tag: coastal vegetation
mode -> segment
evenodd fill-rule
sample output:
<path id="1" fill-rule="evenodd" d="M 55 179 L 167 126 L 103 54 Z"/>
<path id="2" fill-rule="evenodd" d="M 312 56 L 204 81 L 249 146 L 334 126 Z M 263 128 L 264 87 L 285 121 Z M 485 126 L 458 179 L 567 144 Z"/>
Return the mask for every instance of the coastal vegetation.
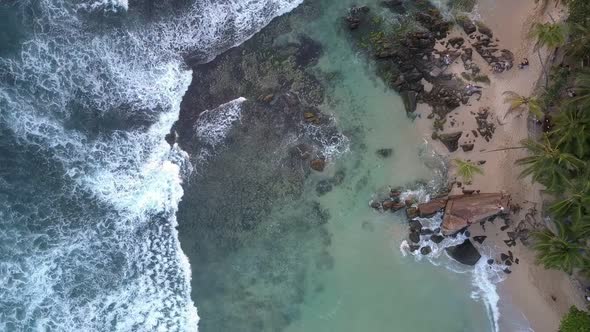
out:
<path id="1" fill-rule="evenodd" d="M 569 310 L 567 314 L 562 318 L 559 329 L 559 332 L 590 332 L 590 315 L 586 312 L 578 309 L 573 305 Z"/>
<path id="2" fill-rule="evenodd" d="M 533 96 L 528 97 L 519 95 L 515 92 L 511 91 L 505 91 L 504 94 L 505 97 L 504 102 L 510 106 L 507 112 L 504 117 L 505 118 L 511 113 L 515 111 L 520 110 L 528 109 L 530 113 L 538 118 L 543 118 L 542 107 L 540 100 L 537 97 Z"/>
<path id="3" fill-rule="evenodd" d="M 541 48 L 545 48 L 551 52 L 552 63 L 543 64 L 545 81 L 539 97 L 524 97 L 508 92 L 507 100 L 513 109 L 527 107 L 532 116 L 545 119 L 544 132 L 538 139 L 527 139 L 521 143 L 531 153 L 515 163 L 523 167 L 521 177 L 531 176 L 533 180 L 545 186 L 547 192 L 552 194 L 553 202 L 548 205 L 547 211 L 553 222 L 545 229 L 534 233 L 538 262 L 547 268 L 562 270 L 570 274 L 590 276 L 590 72 L 587 68 L 590 51 L 590 2 L 583 0 L 555 1 L 540 1 L 542 8 L 546 8 L 552 3 L 568 6 L 570 15 L 565 22 L 536 23 L 531 30 L 531 37 L 535 38 L 537 52 L 542 62 Z M 573 307 L 563 319 L 559 331 L 590 331 L 590 315 Z M 533 100 L 540 104 L 531 107 Z"/>
<path id="4" fill-rule="evenodd" d="M 454 159 L 455 166 L 457 167 L 457 175 L 466 183 L 470 183 L 473 179 L 476 174 L 483 174 L 483 170 L 478 166 L 468 160 Z"/>

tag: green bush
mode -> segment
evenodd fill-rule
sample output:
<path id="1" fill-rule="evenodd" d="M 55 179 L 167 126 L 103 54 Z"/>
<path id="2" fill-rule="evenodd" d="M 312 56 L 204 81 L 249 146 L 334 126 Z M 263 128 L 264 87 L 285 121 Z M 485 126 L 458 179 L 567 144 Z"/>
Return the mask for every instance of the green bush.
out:
<path id="1" fill-rule="evenodd" d="M 590 316 L 587 312 L 579 310 L 574 306 L 572 306 L 567 314 L 562 318 L 559 329 L 559 332 L 590 332 Z"/>
<path id="2" fill-rule="evenodd" d="M 567 3 L 569 7 L 569 11 L 570 15 L 569 14 L 568 20 L 570 23 L 586 25 L 590 17 L 590 1 L 586 0 L 569 0 Z"/>

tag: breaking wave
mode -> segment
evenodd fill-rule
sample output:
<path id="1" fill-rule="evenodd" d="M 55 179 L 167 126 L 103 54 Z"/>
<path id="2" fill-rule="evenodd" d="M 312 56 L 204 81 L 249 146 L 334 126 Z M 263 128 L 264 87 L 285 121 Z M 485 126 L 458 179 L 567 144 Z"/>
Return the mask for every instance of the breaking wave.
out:
<path id="1" fill-rule="evenodd" d="M 206 62 L 222 51 L 247 39 L 277 16 L 286 13 L 299 4 L 300 0 L 220 1 L 193 1 L 180 10 L 146 17 L 142 6 L 159 6 L 152 2 L 130 4 L 125 0 L 74 1 L 42 0 L 18 2 L 23 24 L 29 24 L 31 33 L 21 42 L 19 55 L 0 59 L 0 229 L 0 330 L 10 331 L 29 330 L 67 331 L 196 330 L 199 317 L 190 295 L 191 268 L 180 247 L 176 229 L 176 210 L 183 193 L 181 183 L 192 170 L 188 155 L 177 146 L 169 146 L 163 138 L 178 117 L 180 102 L 192 78 L 192 73 L 184 64 L 183 56 L 193 55 Z"/>
<path id="2" fill-rule="evenodd" d="M 497 263 L 489 265 L 487 260 L 495 256 L 491 249 L 484 248 L 480 248 L 481 257 L 475 266 L 471 267 L 461 264 L 455 261 L 447 254 L 445 249 L 454 246 L 462 244 L 468 237 L 463 234 L 458 234 L 454 237 L 446 237 L 439 243 L 432 241 L 429 235 L 420 235 L 420 241 L 416 244 L 421 248 L 427 246 L 432 250 L 425 256 L 418 250 L 411 251 L 409 242 L 405 239 L 400 245 L 400 250 L 403 256 L 412 255 L 418 262 L 425 259 L 434 265 L 438 266 L 442 266 L 456 273 L 467 273 L 471 275 L 471 281 L 473 288 L 471 293 L 471 297 L 476 300 L 480 300 L 484 303 L 493 331 L 498 332 L 499 328 L 500 308 L 499 310 L 500 298 L 496 285 L 505 279 L 505 275 L 503 271 L 506 266 Z M 440 212 L 429 218 L 415 218 L 425 229 L 429 229 L 434 232 L 439 229 L 442 222 L 443 214 L 444 213 Z M 420 197 L 420 201 L 426 201 L 430 198 L 425 190 L 418 190 L 418 192 L 404 192 L 401 196 L 414 197 Z"/>

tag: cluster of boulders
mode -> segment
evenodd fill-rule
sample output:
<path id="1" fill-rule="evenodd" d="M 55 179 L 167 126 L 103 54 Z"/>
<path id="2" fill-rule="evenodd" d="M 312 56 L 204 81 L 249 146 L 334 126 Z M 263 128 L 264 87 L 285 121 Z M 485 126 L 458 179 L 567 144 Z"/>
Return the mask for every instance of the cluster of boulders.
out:
<path id="1" fill-rule="evenodd" d="M 454 36 L 449 37 L 453 23 L 445 18 L 438 9 L 427 1 L 420 0 L 413 2 L 398 0 L 380 2 L 382 6 L 390 9 L 395 13 L 404 12 L 419 24 L 419 28 L 411 28 L 400 34 L 388 35 L 382 25 L 382 19 L 365 6 L 351 8 L 345 19 L 350 28 L 357 31 L 352 32 L 352 37 L 357 39 L 362 48 L 368 50 L 377 60 L 378 74 L 394 89 L 400 93 L 407 112 L 411 114 L 416 110 L 418 103 L 427 103 L 433 111 L 428 118 L 433 120 L 433 139 L 439 139 L 452 153 L 458 149 L 462 132 L 443 133 L 448 120 L 448 115 L 462 105 L 467 105 L 473 95 L 479 100 L 482 94 L 482 87 L 476 83 L 489 83 L 491 79 L 481 73 L 481 68 L 473 61 L 474 51 L 482 57 L 495 72 L 502 72 L 513 68 L 514 56 L 508 49 L 500 49 L 492 31 L 481 22 L 462 16 L 456 18 L 456 22 L 469 37 Z M 496 127 L 487 118 L 487 113 L 483 112 L 476 117 L 478 124 L 478 134 L 489 142 Z M 458 77 L 444 71 L 459 59 L 466 70 Z M 473 150 L 474 145 L 470 142 L 460 147 L 467 152 Z M 455 127 L 456 123 L 452 118 L 448 123 L 449 127 Z M 356 30 L 362 22 L 364 28 Z M 465 80 L 472 83 L 466 85 Z"/>
<path id="2" fill-rule="evenodd" d="M 410 209 L 414 203 L 412 200 L 408 200 L 402 201 L 401 196 L 402 193 L 401 188 L 395 188 L 390 190 L 389 197 L 380 201 L 376 201 L 374 200 L 369 203 L 371 207 L 380 211 L 388 211 L 395 212 L 404 208 L 408 207 L 408 215 L 412 215 L 413 212 Z"/>
<path id="3" fill-rule="evenodd" d="M 424 203 L 418 203 L 412 198 L 401 200 L 402 188 L 396 188 L 390 190 L 389 197 L 380 201 L 372 201 L 369 206 L 382 212 L 387 211 L 395 212 L 405 208 L 409 229 L 409 251 L 420 250 L 420 254 L 427 255 L 433 250 L 429 244 L 424 245 L 424 239 L 436 244 L 441 243 L 448 236 L 454 237 L 461 233 L 469 237 L 468 227 L 475 223 L 484 222 L 492 217 L 509 213 L 510 209 L 510 196 L 500 193 L 481 194 L 477 191 L 472 190 L 460 195 L 453 195 L 436 198 Z M 465 265 L 475 265 L 481 256 L 471 241 L 468 239 L 459 245 L 446 248 L 449 255 Z M 442 211 L 444 213 L 441 225 L 433 229 L 424 227 L 417 218 L 429 218 Z M 475 236 L 472 240 L 481 244 L 487 238 L 484 236 Z"/>
<path id="4" fill-rule="evenodd" d="M 499 40 L 493 38 L 493 31 L 480 21 L 473 21 L 467 17 L 462 16 L 457 18 L 457 22 L 463 29 L 470 39 L 477 40 L 471 43 L 471 44 L 484 60 L 492 67 L 495 72 L 503 72 L 512 68 L 514 61 L 514 55 L 510 50 L 504 49 L 500 49 L 497 43 Z"/>
<path id="5" fill-rule="evenodd" d="M 491 140 L 496 129 L 495 125 L 490 119 L 490 112 L 488 108 L 481 108 L 475 116 L 476 122 L 478 127 L 477 128 L 477 133 L 473 133 L 477 136 L 478 132 L 488 143 Z"/>

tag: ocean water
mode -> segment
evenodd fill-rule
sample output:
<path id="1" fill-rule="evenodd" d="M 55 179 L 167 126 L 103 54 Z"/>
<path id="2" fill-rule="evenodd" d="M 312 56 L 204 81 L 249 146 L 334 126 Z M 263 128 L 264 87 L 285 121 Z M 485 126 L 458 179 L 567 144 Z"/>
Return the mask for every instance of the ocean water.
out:
<path id="1" fill-rule="evenodd" d="M 195 304 L 190 297 L 191 269 L 178 241 L 175 213 L 183 191 L 180 182 L 193 171 L 186 154 L 176 146 L 171 148 L 163 138 L 177 118 L 182 97 L 191 80 L 191 75 L 182 58 L 189 53 L 208 58 L 245 39 L 267 24 L 272 18 L 295 8 L 297 1 L 132 1 L 77 1 L 43 0 L 39 1 L 8 1 L 0 4 L 3 29 L 0 39 L 0 250 L 0 331 L 196 331 L 199 318 Z"/>
<path id="2" fill-rule="evenodd" d="M 322 43 L 323 55 L 312 69 L 327 89 L 321 111 L 330 116 L 330 132 L 312 125 L 294 130 L 279 131 L 280 113 L 263 120 L 247 98 L 235 98 L 200 114 L 193 127 L 201 149 L 191 156 L 177 145 L 171 146 L 163 139 L 179 116 L 181 101 L 190 83 L 208 85 L 192 75 L 186 60 L 206 62 L 231 47 L 246 41 L 274 18 L 294 10 L 302 0 L 205 1 L 43 0 L 0 2 L 0 266 L 0 331 L 251 331 L 493 331 L 495 324 L 493 289 L 472 270 L 451 271 L 454 265 L 443 256 L 429 260 L 406 255 L 400 249 L 406 232 L 403 214 L 381 214 L 367 207 L 374 194 L 390 186 L 440 179 L 440 163 L 430 155 L 404 111 L 400 98 L 377 79 L 365 58 L 352 49 L 340 21 L 351 1 L 315 1 L 315 15 L 295 15 L 289 19 L 293 27 L 281 37 L 288 42 L 302 33 Z M 305 172 L 300 166 L 284 162 L 299 134 L 322 144 L 329 165 L 322 174 Z M 393 156 L 384 160 L 374 153 L 378 148 L 393 148 Z M 331 190 L 317 190 L 329 178 Z"/>

